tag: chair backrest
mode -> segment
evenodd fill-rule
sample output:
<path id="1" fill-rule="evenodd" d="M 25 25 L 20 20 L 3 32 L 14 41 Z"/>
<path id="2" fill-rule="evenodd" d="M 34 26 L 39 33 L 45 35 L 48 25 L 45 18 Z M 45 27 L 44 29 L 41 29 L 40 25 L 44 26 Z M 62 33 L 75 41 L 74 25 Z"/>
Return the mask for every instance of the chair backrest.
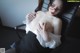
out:
<path id="1" fill-rule="evenodd" d="M 35 13 L 36 12 L 40 10 L 43 11 L 47 11 L 49 4 L 52 0 L 39 0 L 38 5 L 39 6 L 35 9 Z"/>
<path id="2" fill-rule="evenodd" d="M 74 4 L 74 3 L 67 3 L 67 2 L 65 2 L 65 0 L 61 0 L 64 1 L 63 3 L 64 6 L 63 8 L 64 10 L 59 14 L 59 16 L 62 20 L 63 23 L 62 23 L 62 31 L 61 34 L 63 35 L 63 38 L 64 38 L 64 35 L 68 32 L 68 28 L 70 27 L 70 24 L 72 20 L 75 17 L 75 14 L 78 7 L 78 6 L 76 3 Z M 49 6 L 49 4 L 52 0 L 39 0 L 39 2 L 38 2 L 38 7 L 35 9 L 35 12 L 39 11 L 39 10 L 46 11 L 48 10 L 48 6 Z M 20 27 L 26 26 L 26 24 L 21 24 L 21 25 L 15 27 L 15 29 L 21 28 Z M 16 30 L 17 33 L 19 37 L 19 38 L 22 38 L 22 36 L 19 34 L 19 32 Z M 75 4 L 76 4 L 76 5 Z"/>
<path id="3" fill-rule="evenodd" d="M 61 18 L 63 22 L 62 33 L 63 34 L 67 32 L 68 27 L 70 27 L 70 23 L 71 23 L 73 18 L 74 18 L 77 11 L 78 5 L 77 6 L 74 2 L 73 4 L 71 3 L 67 3 L 63 9 L 65 10 L 63 12 Z"/>
<path id="4" fill-rule="evenodd" d="M 63 3 L 63 9 L 65 9 L 61 11 L 63 12 L 60 12 L 59 16 L 62 20 L 63 23 L 62 28 L 62 33 L 60 34 L 64 35 L 66 32 L 66 31 L 68 28 L 70 24 L 72 19 L 75 15 L 76 10 L 78 6 L 78 5 L 75 4 L 77 3 L 68 3 L 64 0 Z M 43 11 L 47 11 L 49 4 L 52 0 L 39 0 L 39 2 L 38 7 L 34 10 L 37 11 L 42 10 Z"/>

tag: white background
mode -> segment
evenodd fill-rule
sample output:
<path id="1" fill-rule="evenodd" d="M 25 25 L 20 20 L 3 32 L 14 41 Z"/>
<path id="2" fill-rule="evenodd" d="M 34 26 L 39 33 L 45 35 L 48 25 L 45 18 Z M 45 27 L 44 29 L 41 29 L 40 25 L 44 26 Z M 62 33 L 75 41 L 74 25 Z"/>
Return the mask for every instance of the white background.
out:
<path id="1" fill-rule="evenodd" d="M 2 22 L 3 25 L 6 26 L 10 27 L 14 27 L 18 25 L 22 24 L 25 19 L 26 14 L 31 12 L 35 10 L 38 4 L 38 0 L 0 0 L 0 15 Z"/>

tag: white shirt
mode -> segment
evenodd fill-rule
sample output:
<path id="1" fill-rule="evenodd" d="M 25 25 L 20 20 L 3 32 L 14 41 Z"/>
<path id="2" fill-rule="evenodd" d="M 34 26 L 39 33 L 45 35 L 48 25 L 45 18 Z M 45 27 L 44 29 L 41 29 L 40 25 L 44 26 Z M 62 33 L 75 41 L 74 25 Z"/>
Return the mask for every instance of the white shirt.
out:
<path id="1" fill-rule="evenodd" d="M 52 33 L 49 33 L 50 38 L 51 37 L 51 40 L 49 42 L 45 42 L 44 39 L 41 37 L 41 35 L 37 32 L 37 30 L 33 29 L 34 27 L 32 28 L 32 26 L 28 23 L 28 18 L 26 23 L 26 33 L 28 33 L 30 31 L 37 35 L 36 37 L 39 42 L 41 44 L 41 46 L 43 46 L 43 47 L 48 47 L 53 49 L 55 48 L 61 44 L 61 41 L 60 38 L 61 38 L 61 35 L 56 35 Z M 40 12 L 41 14 L 36 16 L 37 18 L 38 16 L 43 16 L 39 18 L 44 18 L 45 15 L 45 13 L 42 12 Z M 36 24 L 37 25 L 36 23 L 40 20 L 37 20 L 37 22 L 34 23 L 34 25 Z M 32 25 L 33 25 L 33 22 Z M 27 15 L 28 16 L 28 15 Z M 36 21 L 36 20 L 35 20 Z M 36 26 L 35 27 L 36 27 Z"/>

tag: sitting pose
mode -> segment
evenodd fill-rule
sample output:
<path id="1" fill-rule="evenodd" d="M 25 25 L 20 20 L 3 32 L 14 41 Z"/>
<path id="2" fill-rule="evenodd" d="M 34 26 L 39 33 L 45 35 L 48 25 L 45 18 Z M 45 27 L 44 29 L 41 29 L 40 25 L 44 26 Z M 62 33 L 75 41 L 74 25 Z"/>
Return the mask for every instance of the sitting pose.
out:
<path id="1" fill-rule="evenodd" d="M 46 12 L 39 11 L 35 14 L 36 15 L 32 17 L 32 18 L 31 20 L 29 16 L 31 15 L 28 15 L 26 16 L 27 20 L 26 27 L 27 25 L 26 29 L 26 33 L 28 33 L 28 31 L 30 31 L 34 33 L 35 35 L 36 33 L 36 37 L 39 42 L 43 47 L 47 47 L 55 49 L 53 48 L 55 48 L 61 44 L 61 39 L 60 41 L 61 35 L 61 33 L 62 21 L 57 17 L 56 16 L 59 12 L 61 8 L 62 3 L 61 3 L 58 1 L 54 1 L 49 7 L 48 11 Z M 34 18 L 33 19 L 33 17 L 34 17 Z"/>
<path id="2" fill-rule="evenodd" d="M 37 12 L 36 16 L 28 25 L 27 23 L 26 32 L 27 33 L 30 31 L 34 33 L 35 35 L 36 33 L 36 37 L 40 44 L 44 47 L 54 48 L 60 45 L 61 44 L 60 37 L 61 39 L 61 35 L 60 32 L 61 34 L 61 29 L 62 23 L 60 19 L 54 16 L 49 14 L 49 12 L 44 12 L 41 11 Z"/>
<path id="3" fill-rule="evenodd" d="M 15 53 L 48 53 L 53 49 L 54 49 L 60 45 L 61 43 L 61 39 L 60 41 L 61 37 L 61 33 L 62 23 L 61 19 L 56 16 L 60 11 L 60 10 L 62 6 L 62 2 L 61 4 L 60 0 L 56 0 L 50 4 L 47 12 L 45 12 L 39 11 L 35 13 L 37 14 L 33 14 L 35 15 L 31 17 L 30 18 L 31 14 L 28 14 L 26 17 L 26 22 L 27 20 L 26 25 L 26 35 L 21 39 L 17 42 L 15 44 L 15 48 L 13 49 L 17 52 Z"/>

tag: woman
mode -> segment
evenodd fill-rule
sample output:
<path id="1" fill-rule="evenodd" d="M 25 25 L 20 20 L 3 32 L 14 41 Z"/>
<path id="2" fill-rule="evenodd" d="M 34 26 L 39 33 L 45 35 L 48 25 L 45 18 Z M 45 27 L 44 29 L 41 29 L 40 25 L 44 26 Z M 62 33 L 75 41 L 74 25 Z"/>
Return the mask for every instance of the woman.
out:
<path id="1" fill-rule="evenodd" d="M 47 12 L 44 12 L 40 11 L 35 14 L 36 16 L 35 15 L 32 19 L 29 17 L 31 19 L 26 20 L 28 21 L 26 25 L 27 25 L 26 30 L 27 35 L 25 36 L 19 41 L 15 43 L 16 45 L 15 49 L 17 53 L 44 53 L 42 52 L 47 53 L 48 53 L 53 49 L 59 46 L 61 43 L 60 39 L 61 35 L 62 21 L 58 18 L 56 16 L 59 12 L 61 8 L 62 3 L 61 5 L 60 1 L 56 1 L 56 0 L 49 6 L 49 8 Z M 43 21 L 43 18 L 46 19 L 46 17 L 49 18 L 49 17 L 53 18 L 50 23 L 48 22 L 44 22 L 40 20 L 42 19 Z M 32 16 L 30 14 L 27 16 Z M 50 25 L 51 22 L 53 25 Z M 45 17 L 43 17 L 44 15 Z M 49 32 L 51 33 L 48 33 Z"/>
<path id="2" fill-rule="evenodd" d="M 59 44 L 60 46 L 61 40 L 60 42 L 61 33 L 62 21 L 57 17 L 56 16 L 60 11 L 60 10 L 62 6 L 61 7 L 62 3 L 59 1 L 61 0 L 58 0 L 54 1 L 52 4 L 51 3 L 47 12 L 38 11 L 35 15 L 36 16 L 32 16 L 32 17 L 30 16 L 34 14 L 30 14 L 25 17 L 28 18 L 27 21 L 28 21 L 26 25 L 27 26 L 26 29 L 26 33 L 28 33 L 28 31 L 32 31 L 33 33 L 37 35 L 36 37 L 41 45 L 44 47 L 54 48 L 58 46 Z M 55 40 L 55 41 L 52 40 L 56 39 Z M 31 19 L 31 18 L 32 18 L 33 19 Z M 51 25 L 50 26 L 50 24 L 51 24 Z M 55 38 L 54 39 L 54 37 L 55 37 Z M 51 39 L 51 40 L 50 41 L 50 39 Z M 29 19 L 29 18 L 30 18 L 30 19 Z"/>

